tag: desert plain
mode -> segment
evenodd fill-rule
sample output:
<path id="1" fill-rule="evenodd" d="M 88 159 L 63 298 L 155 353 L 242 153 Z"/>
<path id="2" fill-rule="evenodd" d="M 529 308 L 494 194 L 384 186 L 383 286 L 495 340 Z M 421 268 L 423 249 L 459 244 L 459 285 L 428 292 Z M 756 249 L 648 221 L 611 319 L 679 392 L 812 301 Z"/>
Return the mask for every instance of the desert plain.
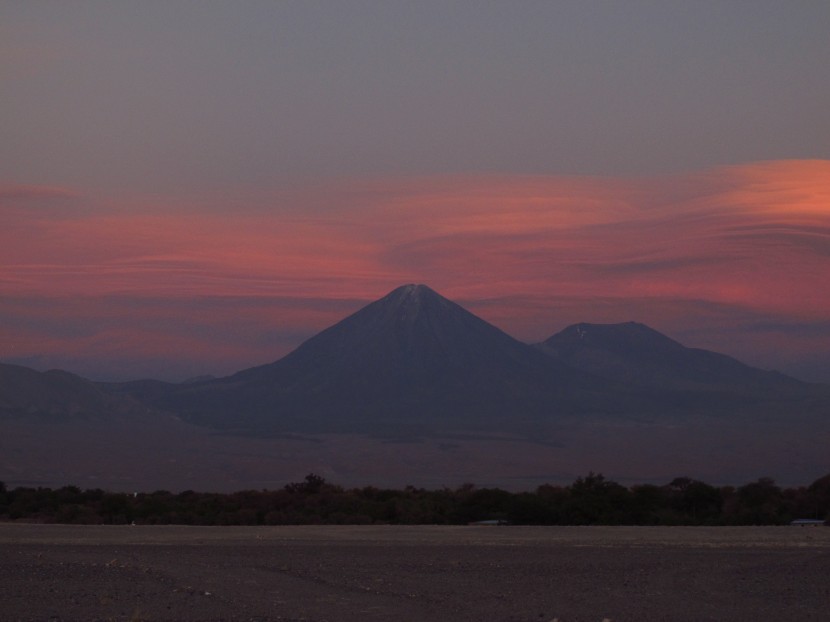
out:
<path id="1" fill-rule="evenodd" d="M 830 606 L 830 529 L 824 527 L 636 527 L 389 526 L 205 527 L 171 526 L 93 526 L 2 524 L 0 528 L 0 620 L 125 620 L 362 622 L 374 620 L 417 621 L 579 622 L 672 621 L 753 621 L 770 620 L 827 621 Z"/>

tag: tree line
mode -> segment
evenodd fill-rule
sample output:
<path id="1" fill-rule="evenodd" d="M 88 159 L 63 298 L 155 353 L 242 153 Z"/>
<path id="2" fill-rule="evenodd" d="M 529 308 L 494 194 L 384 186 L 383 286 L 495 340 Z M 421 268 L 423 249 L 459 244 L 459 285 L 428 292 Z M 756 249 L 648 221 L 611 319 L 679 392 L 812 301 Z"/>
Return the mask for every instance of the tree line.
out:
<path id="1" fill-rule="evenodd" d="M 317 524 L 466 524 L 485 521 L 522 525 L 783 525 L 797 519 L 818 519 L 830 522 L 830 473 L 805 487 L 783 488 L 767 477 L 741 486 L 715 486 L 682 476 L 665 485 L 641 484 L 627 487 L 592 472 L 566 486 L 545 484 L 530 492 L 512 492 L 466 484 L 453 489 L 428 490 L 411 486 L 398 490 L 372 487 L 345 489 L 313 473 L 278 490 L 248 490 L 225 494 L 188 491 L 174 493 L 163 490 L 130 494 L 68 486 L 56 489 L 24 487 L 9 489 L 0 481 L 0 521 L 87 524 L 278 525 Z"/>

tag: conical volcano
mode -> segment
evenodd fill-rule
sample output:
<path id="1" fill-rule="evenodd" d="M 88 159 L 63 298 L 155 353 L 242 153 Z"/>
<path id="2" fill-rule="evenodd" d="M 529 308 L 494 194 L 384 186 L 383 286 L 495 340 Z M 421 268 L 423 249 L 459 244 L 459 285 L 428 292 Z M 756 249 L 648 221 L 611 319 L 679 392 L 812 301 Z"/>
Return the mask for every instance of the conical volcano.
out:
<path id="1" fill-rule="evenodd" d="M 292 376 L 316 377 L 314 384 L 327 382 L 326 378 L 347 376 L 365 390 L 391 382 L 397 391 L 421 381 L 447 382 L 461 374 L 468 376 L 493 373 L 509 362 L 520 371 L 527 371 L 527 357 L 539 362 L 539 357 L 530 356 L 526 346 L 424 285 L 404 285 L 307 341 L 295 351 L 277 363 L 240 372 L 236 378 L 265 378 L 290 367 Z"/>
<path id="2" fill-rule="evenodd" d="M 429 433 L 439 431 L 526 431 L 561 413 L 574 413 L 603 408 L 598 393 L 592 390 L 592 378 L 513 338 L 423 285 L 403 285 L 312 338 L 275 363 L 245 370 L 227 378 L 180 388 L 166 399 L 164 405 L 184 414 L 193 421 L 225 428 L 239 428 L 262 432 L 273 431 L 400 433 Z"/>

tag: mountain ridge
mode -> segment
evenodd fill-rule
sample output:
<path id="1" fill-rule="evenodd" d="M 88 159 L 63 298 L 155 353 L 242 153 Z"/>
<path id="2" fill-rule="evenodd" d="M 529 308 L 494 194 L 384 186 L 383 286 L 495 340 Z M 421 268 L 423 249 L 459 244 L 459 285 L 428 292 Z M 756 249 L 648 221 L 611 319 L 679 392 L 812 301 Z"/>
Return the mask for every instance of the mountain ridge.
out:
<path id="1" fill-rule="evenodd" d="M 87 398 L 61 399 L 77 411 L 100 412 L 131 399 L 149 409 L 171 413 L 198 425 L 251 434 L 342 432 L 413 436 L 469 432 L 547 436 L 563 417 L 597 417 L 648 420 L 690 415 L 744 413 L 784 401 L 824 400 L 830 392 L 826 386 L 807 384 L 780 374 L 753 368 L 725 355 L 687 347 L 641 323 L 573 324 L 538 344 L 524 344 L 421 283 L 400 286 L 315 335 L 281 359 L 220 378 L 202 377 L 178 384 L 147 380 L 118 383 L 93 383 L 71 375 L 75 392 Z M 18 413 L 28 398 L 30 411 L 56 409 L 38 402 L 33 393 L 18 392 L 0 375 L 0 406 L 14 397 Z M 58 378 L 31 371 L 30 380 Z"/>
<path id="2" fill-rule="evenodd" d="M 114 395 L 99 384 L 63 370 L 54 369 L 41 372 L 23 366 L 0 363 L 0 417 L 15 418 L 35 417 L 56 421 L 67 421 L 79 418 L 99 418 L 140 411 L 141 407 L 128 395 Z"/>
<path id="3" fill-rule="evenodd" d="M 424 286 L 408 285 L 391 292 L 316 335 L 283 358 L 221 378 L 198 378 L 179 384 L 144 379 L 125 383 L 94 383 L 66 372 L 37 372 L 25 368 L 0 366 L 0 404 L 18 405 L 0 412 L 0 479 L 30 485 L 67 485 L 85 481 L 119 490 L 278 487 L 311 471 L 355 485 L 440 485 L 473 481 L 519 489 L 576 477 L 591 470 L 642 481 L 686 476 L 729 482 L 767 475 L 800 482 L 827 472 L 826 439 L 830 433 L 830 386 L 809 384 L 746 366 L 730 357 L 686 347 L 642 324 L 572 325 L 548 339 L 546 348 L 522 343 Z"/>

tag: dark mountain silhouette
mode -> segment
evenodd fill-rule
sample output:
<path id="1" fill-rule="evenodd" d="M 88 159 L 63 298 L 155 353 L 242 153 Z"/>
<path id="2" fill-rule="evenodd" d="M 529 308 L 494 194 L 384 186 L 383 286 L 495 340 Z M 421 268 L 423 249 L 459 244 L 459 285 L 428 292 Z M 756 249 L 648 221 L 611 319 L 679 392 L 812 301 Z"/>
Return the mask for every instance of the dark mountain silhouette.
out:
<path id="1" fill-rule="evenodd" d="M 157 402 L 161 406 L 183 414 L 190 421 L 219 427 L 268 431 L 317 431 L 403 433 L 462 430 L 529 431 L 555 415 L 614 410 L 635 398 L 607 383 L 603 391 L 596 391 L 596 380 L 516 340 L 423 285 L 404 285 L 305 342 L 295 351 L 274 363 L 245 370 L 227 378 L 182 386 Z"/>
<path id="2" fill-rule="evenodd" d="M 151 380 L 102 384 L 57 370 L 43 373 L 12 365 L 0 365 L 0 479 L 22 485 L 76 484 L 83 481 L 124 491 L 159 487 L 221 489 L 280 486 L 313 470 L 349 484 L 421 485 L 438 486 L 466 481 L 516 488 L 572 479 L 592 469 L 639 480 L 666 481 L 681 474 L 728 483 L 771 474 L 797 483 L 827 471 L 826 439 L 830 433 L 830 388 L 755 369 L 726 356 L 684 346 L 641 324 L 575 325 L 533 347 L 516 340 L 424 286 L 408 284 L 310 339 L 283 359 L 220 379 L 196 378 L 180 385 Z"/>
<path id="3" fill-rule="evenodd" d="M 642 323 L 628 322 L 615 324 L 575 324 L 554 335 L 537 346 L 563 364 L 604 378 L 650 388 L 703 391 L 726 391 L 743 392 L 752 395 L 804 390 L 806 384 L 777 372 L 762 370 L 748 366 L 729 356 L 706 350 L 686 347 Z"/>
<path id="4" fill-rule="evenodd" d="M 56 416 L 126 412 L 140 403 L 144 408 L 173 414 L 198 425 L 256 435 L 351 432 L 400 437 L 477 433 L 544 437 L 567 418 L 653 421 L 695 415 L 775 414 L 789 408 L 826 413 L 828 387 L 803 383 L 778 373 L 755 369 L 725 355 L 687 347 L 642 324 L 575 324 L 534 347 L 520 342 L 423 285 L 403 285 L 310 339 L 282 359 L 223 378 L 201 377 L 179 384 L 147 380 L 99 385 L 59 370 L 43 373 L 11 365 L 0 366 L 0 413 Z"/>
<path id="5" fill-rule="evenodd" d="M 65 371 L 55 370 L 40 372 L 19 365 L 0 364 L 0 417 L 37 417 L 63 421 L 80 417 L 102 417 L 125 412 L 136 408 L 135 402 L 130 398 L 110 394 L 94 383 L 90 381 Z"/>
<path id="6" fill-rule="evenodd" d="M 622 383 L 634 390 L 646 392 L 663 412 L 673 416 L 695 414 L 719 415 L 783 413 L 795 408 L 811 412 L 824 412 L 830 402 L 830 391 L 826 386 L 806 383 L 777 372 L 754 368 L 726 355 L 701 349 L 689 348 L 643 324 L 629 322 L 616 324 L 594 324 L 582 323 L 570 326 L 536 346 L 562 364 L 613 382 Z"/>
<path id="7" fill-rule="evenodd" d="M 312 338 L 281 360 L 227 377 L 174 385 L 144 381 L 119 385 L 118 390 L 200 425 L 254 434 L 349 432 L 409 437 L 423 435 L 483 432 L 543 437 L 567 418 L 609 417 L 647 421 L 701 415 L 723 415 L 774 412 L 792 406 L 816 410 L 810 400 L 826 398 L 826 392 L 785 376 L 749 367 L 727 356 L 684 346 L 642 324 L 574 325 L 535 347 L 521 343 L 423 285 L 404 285 Z"/>

